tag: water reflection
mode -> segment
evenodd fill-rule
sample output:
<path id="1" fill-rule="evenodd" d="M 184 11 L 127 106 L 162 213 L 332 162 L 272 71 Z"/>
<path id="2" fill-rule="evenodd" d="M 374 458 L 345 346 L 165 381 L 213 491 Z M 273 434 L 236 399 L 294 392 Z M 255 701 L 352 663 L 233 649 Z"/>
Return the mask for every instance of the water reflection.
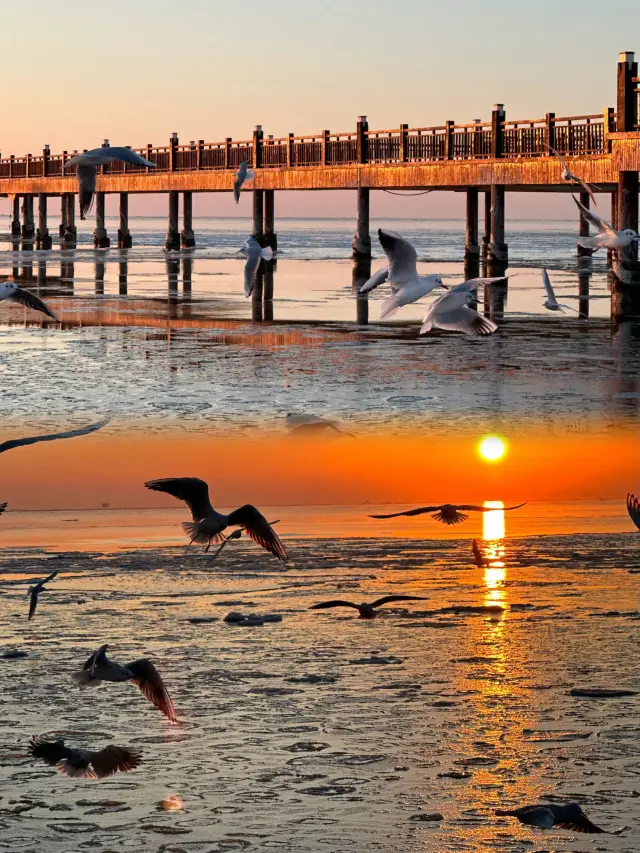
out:
<path id="1" fill-rule="evenodd" d="M 484 501 L 484 507 L 495 507 L 495 511 L 483 513 L 483 553 L 488 564 L 485 568 L 484 576 L 486 604 L 496 604 L 501 603 L 505 600 L 506 594 L 503 584 L 506 579 L 505 556 L 505 520 L 504 503 L 500 501 Z"/>

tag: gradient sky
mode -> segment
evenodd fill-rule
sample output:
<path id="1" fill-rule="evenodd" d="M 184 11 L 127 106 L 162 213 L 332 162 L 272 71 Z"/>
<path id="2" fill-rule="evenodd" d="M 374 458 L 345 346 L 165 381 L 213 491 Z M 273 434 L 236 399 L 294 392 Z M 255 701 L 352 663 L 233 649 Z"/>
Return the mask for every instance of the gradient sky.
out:
<path id="1" fill-rule="evenodd" d="M 437 125 L 450 118 L 461 122 L 489 118 L 493 102 L 505 102 L 509 118 L 539 117 L 551 109 L 559 115 L 597 112 L 614 103 L 616 62 L 619 51 L 639 48 L 632 35 L 640 30 L 640 6 L 632 0 L 618 0 L 615 16 L 603 17 L 602 0 L 542 0 L 529 4 L 492 0 L 473 5 L 466 0 L 326 0 L 321 6 L 287 0 L 247 0 L 240 6 L 217 0 L 184 0 L 180 3 L 113 0 L 108 5 L 76 0 L 57 6 L 46 0 L 27 0 L 3 7 L 4 42 L 0 148 L 3 154 L 37 153 L 48 142 L 53 150 L 95 147 L 107 136 L 114 144 L 161 144 L 176 130 L 182 141 L 249 137 L 255 123 L 262 123 L 266 134 L 309 133 L 325 128 L 343 132 L 354 127 L 357 114 L 367 114 L 372 128 Z M 324 215 L 338 211 L 348 197 L 334 193 L 318 212 Z M 298 214 L 303 194 L 288 194 L 283 212 Z M 445 212 L 450 214 L 462 199 L 449 194 Z M 565 200 L 549 200 L 555 210 L 565 210 Z"/>

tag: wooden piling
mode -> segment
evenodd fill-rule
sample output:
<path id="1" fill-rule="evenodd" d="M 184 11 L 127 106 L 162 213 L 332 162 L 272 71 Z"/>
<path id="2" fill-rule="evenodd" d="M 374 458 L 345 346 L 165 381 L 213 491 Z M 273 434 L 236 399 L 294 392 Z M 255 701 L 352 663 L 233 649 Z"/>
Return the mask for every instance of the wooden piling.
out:
<path id="1" fill-rule="evenodd" d="M 274 190 L 266 190 L 264 193 L 264 220 L 266 245 L 270 247 L 274 252 L 277 251 L 277 235 L 275 231 L 275 194 Z"/>
<path id="2" fill-rule="evenodd" d="M 21 234 L 20 211 L 20 195 L 13 195 L 11 198 L 11 220 L 10 233 L 13 242 L 19 240 Z"/>
<path id="3" fill-rule="evenodd" d="M 508 264 L 508 248 L 505 242 L 505 187 L 501 185 L 492 185 L 491 190 L 491 238 L 488 248 L 488 264 L 490 268 L 490 275 L 499 275 L 504 272 Z"/>
<path id="4" fill-rule="evenodd" d="M 22 208 L 23 220 L 21 234 L 23 246 L 32 246 L 35 237 L 34 216 L 33 195 L 27 193 L 23 198 L 23 204 Z"/>
<path id="5" fill-rule="evenodd" d="M 579 317 L 585 318 L 589 318 L 589 300 L 590 282 L 591 272 L 583 271 L 578 274 L 579 295 L 578 306 Z"/>
<path id="6" fill-rule="evenodd" d="M 352 247 L 353 251 L 352 255 L 354 259 L 365 258 L 371 258 L 370 219 L 370 192 L 369 188 L 359 187 L 357 191 L 357 215 L 356 232 L 353 240 Z"/>
<path id="7" fill-rule="evenodd" d="M 132 247 L 132 239 L 129 228 L 129 206 L 128 204 L 129 194 L 122 191 L 119 195 L 119 227 L 117 237 L 118 248 L 123 249 L 127 249 Z"/>
<path id="8" fill-rule="evenodd" d="M 263 297 L 263 301 L 266 303 L 272 302 L 274 294 L 274 277 L 275 261 L 265 261 L 264 266 L 264 276 Z"/>
<path id="9" fill-rule="evenodd" d="M 169 205 L 168 228 L 166 235 L 165 247 L 167 251 L 178 251 L 180 247 L 179 218 L 179 191 L 169 191 Z"/>
<path id="10" fill-rule="evenodd" d="M 96 205 L 96 227 L 93 234 L 94 240 L 94 247 L 102 249 L 110 247 L 110 240 L 106 231 L 105 218 L 105 193 L 101 192 L 97 192 L 95 197 Z"/>
<path id="11" fill-rule="evenodd" d="M 102 256 L 96 256 L 95 267 L 95 285 L 94 289 L 96 295 L 104 295 L 105 289 L 104 281 L 105 279 L 105 264 Z"/>
<path id="12" fill-rule="evenodd" d="M 252 193 L 253 209 L 253 218 L 252 233 L 256 240 L 262 245 L 264 241 L 264 190 L 254 189 Z"/>
<path id="13" fill-rule="evenodd" d="M 36 234 L 36 248 L 39 250 L 50 250 L 52 247 L 52 239 L 48 229 L 47 220 L 47 195 L 41 192 L 38 196 L 38 226 Z"/>
<path id="14" fill-rule="evenodd" d="M 479 210 L 478 199 L 479 193 L 477 189 L 468 189 L 466 195 L 466 229 L 465 252 L 465 261 L 471 260 L 477 262 L 480 256 L 479 235 Z"/>
<path id="15" fill-rule="evenodd" d="M 481 254 L 483 261 L 486 261 L 488 254 L 488 250 L 491 239 L 491 193 L 490 190 L 484 193 L 484 234 L 482 239 Z"/>
<path id="16" fill-rule="evenodd" d="M 622 52 L 619 57 L 617 87 L 617 100 L 616 131 L 621 132 L 631 132 L 636 130 L 637 116 L 637 100 L 635 79 L 638 75 L 638 64 L 635 60 L 634 52 Z"/>
<path id="17" fill-rule="evenodd" d="M 182 260 L 182 287 L 183 297 L 190 297 L 192 290 L 192 283 L 193 261 L 192 257 L 189 255 L 185 255 Z"/>
<path id="18" fill-rule="evenodd" d="M 579 237 L 588 237 L 590 233 L 589 222 L 585 215 L 580 210 L 579 217 Z M 593 253 L 592 249 L 583 247 L 578 242 L 577 251 L 578 257 L 591 257 Z M 587 209 L 589 209 L 591 200 L 589 193 L 585 192 L 580 192 L 580 203 Z"/>
<path id="19" fill-rule="evenodd" d="M 62 197 L 63 213 L 63 230 L 61 238 L 61 247 L 64 249 L 75 248 L 77 244 L 77 230 L 75 224 L 75 195 L 71 193 L 64 193 Z"/>
<path id="20" fill-rule="evenodd" d="M 195 238 L 193 230 L 192 203 L 192 192 L 188 191 L 183 193 L 183 229 L 181 235 L 181 244 L 183 249 L 190 249 L 195 247 Z"/>
<path id="21" fill-rule="evenodd" d="M 127 295 L 128 289 L 128 262 L 125 260 L 119 260 L 118 285 L 118 289 L 119 295 Z"/>
<path id="22" fill-rule="evenodd" d="M 611 193 L 611 214 L 610 221 L 614 229 L 618 230 L 618 208 L 619 202 L 617 189 Z M 610 268 L 613 263 L 613 257 L 614 253 L 612 249 L 607 249 L 607 264 Z"/>
<path id="23" fill-rule="evenodd" d="M 618 194 L 618 230 L 623 231 L 629 229 L 638 232 L 638 213 L 639 173 L 635 171 L 623 171 L 619 173 Z M 614 261 L 614 268 L 618 267 L 616 274 L 624 284 L 640 284 L 640 266 L 638 262 L 638 243 L 634 242 L 623 250 L 616 250 Z"/>

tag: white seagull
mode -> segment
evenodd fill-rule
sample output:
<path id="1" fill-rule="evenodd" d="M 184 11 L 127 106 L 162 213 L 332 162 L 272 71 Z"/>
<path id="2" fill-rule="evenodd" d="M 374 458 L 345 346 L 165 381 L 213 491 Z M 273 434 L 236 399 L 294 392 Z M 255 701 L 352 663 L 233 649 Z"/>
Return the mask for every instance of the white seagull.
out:
<path id="1" fill-rule="evenodd" d="M 254 178 L 254 173 L 249 169 L 250 163 L 249 161 L 243 161 L 240 165 L 238 171 L 235 175 L 236 179 L 233 186 L 233 191 L 235 202 L 238 203 L 240 198 L 241 189 L 244 183 Z"/>
<path id="2" fill-rule="evenodd" d="M 442 279 L 438 275 L 420 276 L 417 271 L 417 253 L 414 247 L 397 233 L 378 228 L 378 235 L 380 243 L 389 261 L 389 265 L 377 271 L 359 290 L 360 295 L 368 293 L 388 279 L 394 294 L 406 287 L 412 287 L 412 293 L 419 294 L 405 302 L 400 302 L 396 305 L 388 305 L 386 317 L 391 312 L 402 305 L 414 301 L 442 284 Z"/>
<path id="3" fill-rule="evenodd" d="M 381 320 L 391 317 L 402 306 L 413 303 L 417 301 L 437 287 L 444 287 L 442 279 L 438 273 L 432 275 L 428 275 L 399 289 L 390 297 L 383 302 L 380 315 Z"/>
<path id="4" fill-rule="evenodd" d="M 6 300 L 21 304 L 36 311 L 41 312 L 57 321 L 59 319 L 52 310 L 41 300 L 29 291 L 22 288 L 13 280 L 8 280 L 0 284 L 0 301 Z"/>
<path id="5" fill-rule="evenodd" d="M 258 270 L 261 259 L 269 261 L 273 259 L 273 250 L 269 247 L 261 247 L 255 237 L 251 236 L 245 241 L 243 249 L 246 252 L 247 258 L 244 271 L 244 287 L 245 297 L 251 296 L 255 285 Z"/>
<path id="6" fill-rule="evenodd" d="M 574 201 L 588 222 L 598 229 L 598 233 L 594 236 L 579 236 L 578 241 L 579 245 L 585 248 L 593 249 L 594 252 L 601 248 L 612 249 L 624 249 L 640 239 L 637 233 L 631 229 L 620 231 L 615 230 L 611 224 L 595 214 L 583 205 L 573 196 Z"/>
<path id="7" fill-rule="evenodd" d="M 64 169 L 75 166 L 78 183 L 78 190 L 80 214 L 80 219 L 84 220 L 91 208 L 96 187 L 97 175 L 97 167 L 108 164 L 114 160 L 118 160 L 122 162 L 145 167 L 152 167 L 156 165 L 127 147 L 100 147 L 77 155 L 65 163 Z"/>
<path id="8" fill-rule="evenodd" d="M 547 296 L 547 298 L 542 306 L 551 311 L 559 311 L 563 313 L 564 308 L 575 311 L 576 309 L 564 304 L 560 304 L 558 303 L 548 275 L 547 270 L 543 268 L 541 271 L 542 273 L 543 282 Z"/>
<path id="9" fill-rule="evenodd" d="M 435 328 L 452 331 L 459 331 L 472 336 L 488 336 L 497 330 L 497 326 L 492 320 L 481 315 L 469 306 L 478 299 L 474 292 L 477 287 L 477 280 L 470 280 L 452 288 L 445 294 L 434 301 L 425 315 L 420 331 L 421 335 Z"/>
<path id="10" fill-rule="evenodd" d="M 554 149 L 550 146 L 547 146 L 549 150 L 559 161 L 562 166 L 562 172 L 561 176 L 565 181 L 581 185 L 589 195 L 595 204 L 597 204 L 595 197 L 591 188 L 588 184 L 581 179 L 571 173 L 563 157 Z"/>

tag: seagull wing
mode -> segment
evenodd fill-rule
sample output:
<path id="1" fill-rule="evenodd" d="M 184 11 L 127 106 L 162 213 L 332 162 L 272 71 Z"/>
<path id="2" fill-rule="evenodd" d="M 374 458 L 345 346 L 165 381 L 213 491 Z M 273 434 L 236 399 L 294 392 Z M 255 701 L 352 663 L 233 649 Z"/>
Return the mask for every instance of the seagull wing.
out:
<path id="1" fill-rule="evenodd" d="M 241 193 L 241 188 L 244 182 L 244 178 L 238 176 L 235 181 L 233 185 L 233 189 L 234 199 L 237 205 L 239 201 Z"/>
<path id="2" fill-rule="evenodd" d="M 597 228 L 599 232 L 608 234 L 614 236 L 616 235 L 616 231 L 611 224 L 594 213 L 584 206 L 576 197 L 572 195 L 573 200 L 584 217 L 590 224 Z"/>
<path id="3" fill-rule="evenodd" d="M 389 279 L 389 267 L 383 267 L 376 271 L 359 290 L 359 294 L 362 295 L 368 293 Z"/>
<path id="4" fill-rule="evenodd" d="M 78 192 L 80 216 L 80 220 L 85 220 L 86 216 L 90 211 L 93 201 L 97 180 L 97 166 L 89 164 L 78 164 L 76 170 L 76 174 L 78 182 Z"/>
<path id="5" fill-rule="evenodd" d="M 253 292 L 262 255 L 262 249 L 257 241 L 250 239 L 245 244 L 247 259 L 244 270 L 244 287 L 245 297 L 249 297 Z"/>
<path id="6" fill-rule="evenodd" d="M 392 518 L 402 516 L 415 516 L 436 511 L 442 508 L 439 506 L 427 506 L 396 513 L 387 514 L 369 515 L 370 518 L 381 519 Z"/>
<path id="7" fill-rule="evenodd" d="M 39 582 L 39 586 L 43 586 L 55 578 L 59 572 L 58 570 L 57 570 L 53 572 L 48 576 Z"/>
<path id="8" fill-rule="evenodd" d="M 575 175 L 571 174 L 571 179 L 576 183 L 582 186 L 584 190 L 588 193 L 594 204 L 597 204 L 593 191 L 590 185 Z"/>
<path id="9" fill-rule="evenodd" d="M 28 616 L 28 620 L 32 619 L 36 611 L 38 600 L 38 595 L 40 590 L 40 586 L 34 586 L 31 592 L 30 604 Z"/>
<path id="10" fill-rule="evenodd" d="M 5 502 L 0 504 L 0 514 L 2 514 L 6 509 L 8 505 L 9 504 Z"/>
<path id="11" fill-rule="evenodd" d="M 436 310 L 427 321 L 426 317 L 419 334 L 427 332 L 433 326 L 448 331 L 459 331 L 471 336 L 485 336 L 493 334 L 498 328 L 494 321 L 481 315 L 467 305 L 449 310 Z"/>
<path id="12" fill-rule="evenodd" d="M 342 600 L 333 600 L 325 602 L 321 602 L 310 607 L 311 610 L 326 609 L 337 607 L 347 607 L 352 608 L 358 610 L 360 609 L 358 605 L 354 603 L 348 601 Z"/>
<path id="13" fill-rule="evenodd" d="M 148 489 L 167 493 L 185 502 L 190 510 L 194 521 L 198 521 L 214 512 L 209 499 L 208 484 L 199 478 L 185 477 L 187 478 L 167 478 L 149 481 L 144 484 Z"/>
<path id="14" fill-rule="evenodd" d="M 155 167 L 156 164 L 146 159 L 136 152 L 126 147 L 108 147 L 103 149 L 97 149 L 102 151 L 103 155 L 110 160 L 116 160 L 134 165 L 149 167 Z"/>
<path id="15" fill-rule="evenodd" d="M 627 496 L 627 509 L 631 519 L 640 531 L 640 499 L 630 492 Z"/>
<path id="16" fill-rule="evenodd" d="M 16 447 L 30 445 L 35 443 L 77 437 L 89 434 L 100 429 L 108 423 L 110 419 L 105 419 L 97 423 L 86 427 L 73 430 L 69 430 L 64 432 L 11 440 L 6 441 L 0 444 L 0 453 L 7 451 Z"/>
<path id="17" fill-rule="evenodd" d="M 552 155 L 559 161 L 563 168 L 563 170 L 569 173 L 569 170 L 565 160 L 555 149 L 548 145 L 547 146 Z"/>
<path id="18" fill-rule="evenodd" d="M 547 270 L 543 268 L 541 271 L 544 287 L 548 298 L 551 303 L 557 304 L 557 300 L 553 289 L 550 280 Z"/>
<path id="19" fill-rule="evenodd" d="M 102 661 L 106 655 L 106 652 L 108 648 L 108 644 L 104 644 L 95 652 L 90 656 L 83 666 L 83 670 L 91 670 L 96 665 L 102 662 Z"/>
<path id="20" fill-rule="evenodd" d="M 132 674 L 131 682 L 135 683 L 148 700 L 172 722 L 177 721 L 174 705 L 161 677 L 153 663 L 147 659 L 141 659 L 125 665 Z"/>
<path id="21" fill-rule="evenodd" d="M 389 595 L 372 602 L 371 607 L 376 608 L 388 603 L 413 600 L 427 600 L 428 597 L 407 595 Z"/>
<path id="22" fill-rule="evenodd" d="M 55 320 L 59 320 L 54 312 L 41 300 L 29 291 L 19 287 L 8 297 L 9 300 L 23 305 L 33 310 L 41 312 Z"/>
<path id="23" fill-rule="evenodd" d="M 474 557 L 475 562 L 478 567 L 483 567 L 485 560 L 479 545 L 475 537 L 472 541 L 472 549 Z"/>
<path id="24" fill-rule="evenodd" d="M 596 825 L 583 814 L 581 814 L 576 820 L 556 822 L 554 825 L 560 828 L 570 830 L 579 833 L 602 834 L 606 834 L 606 831 Z"/>
<path id="25" fill-rule="evenodd" d="M 528 503 L 526 502 L 520 504 L 507 507 L 490 507 L 475 505 L 456 505 L 456 510 L 463 511 L 477 511 L 481 512 L 504 511 L 520 508 Z"/>
<path id="26" fill-rule="evenodd" d="M 90 762 L 98 779 L 110 776 L 119 771 L 125 772 L 133 769 L 141 763 L 142 755 L 140 749 L 131 749 L 114 745 L 110 745 L 97 752 L 92 752 Z"/>
<path id="27" fill-rule="evenodd" d="M 247 535 L 255 542 L 279 559 L 287 561 L 287 553 L 283 544 L 264 516 L 253 505 L 244 505 L 230 513 L 227 520 L 229 526 L 238 526 L 246 529 Z"/>
<path id="28" fill-rule="evenodd" d="M 39 736 L 33 736 L 30 741 L 28 749 L 32 756 L 39 759 L 52 766 L 56 766 L 60 761 L 69 758 L 73 751 L 61 743 L 47 741 Z"/>
<path id="29" fill-rule="evenodd" d="M 389 279 L 396 284 L 402 284 L 417 276 L 417 253 L 415 249 L 410 243 L 395 232 L 378 229 L 379 241 L 389 261 Z"/>

